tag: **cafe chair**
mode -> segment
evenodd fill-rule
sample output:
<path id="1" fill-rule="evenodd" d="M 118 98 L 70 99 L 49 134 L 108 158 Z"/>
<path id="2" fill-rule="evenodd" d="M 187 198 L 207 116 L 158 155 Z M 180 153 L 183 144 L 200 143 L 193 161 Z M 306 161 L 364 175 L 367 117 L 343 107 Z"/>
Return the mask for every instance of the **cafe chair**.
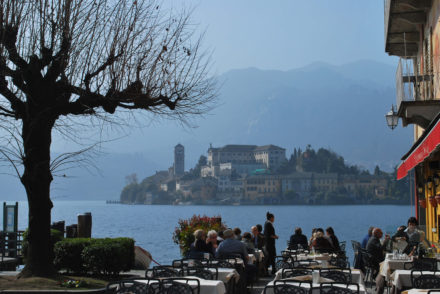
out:
<path id="1" fill-rule="evenodd" d="M 149 279 L 137 278 L 135 279 L 130 279 L 113 282 L 107 284 L 106 289 L 106 294 L 123 294 L 127 293 L 152 294 L 159 294 L 161 290 L 161 285 L 160 280 L 156 279 Z"/>
<path id="2" fill-rule="evenodd" d="M 339 242 L 340 251 L 341 251 L 345 252 L 346 248 L 346 241 L 341 241 L 343 242 Z"/>
<path id="3" fill-rule="evenodd" d="M 284 257 L 285 256 L 275 256 L 275 265 L 276 271 L 280 270 L 281 269 L 292 268 L 294 267 L 294 263 L 289 261 L 289 259 Z"/>
<path id="4" fill-rule="evenodd" d="M 295 263 L 295 268 L 309 268 L 317 266 L 319 266 L 319 262 L 314 260 L 303 260 Z"/>
<path id="5" fill-rule="evenodd" d="M 276 280 L 278 281 L 274 281 L 274 287 L 273 285 L 274 293 L 275 294 L 311 294 L 312 288 L 312 286 L 310 282 L 300 282 L 284 281 Z"/>
<path id="6" fill-rule="evenodd" d="M 412 288 L 425 289 L 440 289 L 440 276 L 436 275 L 435 276 L 435 271 L 431 274 L 432 273 L 427 274 L 420 270 L 412 270 L 411 273 L 411 278 Z"/>
<path id="7" fill-rule="evenodd" d="M 209 260 L 204 258 L 185 258 L 181 259 L 173 260 L 172 263 L 173 268 L 183 268 L 181 269 L 191 266 L 200 266 L 207 265 L 209 262 Z"/>
<path id="8" fill-rule="evenodd" d="M 363 270 L 365 274 L 364 281 L 373 283 L 375 282 L 374 280 L 377 274 L 378 274 L 378 270 L 376 266 L 374 265 L 373 258 L 370 253 L 368 253 L 365 249 L 359 248 L 358 254 L 360 254 L 362 262 L 362 266 L 361 270 Z"/>
<path id="9" fill-rule="evenodd" d="M 320 286 L 320 294 L 359 294 L 359 285 L 355 283 L 321 283 Z"/>
<path id="10" fill-rule="evenodd" d="M 319 270 L 320 274 L 320 278 L 321 277 L 333 280 L 333 281 L 343 283 L 347 283 L 345 284 L 351 283 L 351 277 L 352 279 L 351 271 L 350 269 L 342 268 L 335 268 L 333 269 L 321 269 Z"/>
<path id="11" fill-rule="evenodd" d="M 200 294 L 200 281 L 197 279 L 192 278 L 178 277 L 180 278 L 175 278 L 163 279 L 162 282 L 162 290 L 161 294 Z"/>
<path id="12" fill-rule="evenodd" d="M 337 256 L 339 257 L 333 257 L 329 260 L 329 264 L 333 266 L 335 266 L 339 268 L 350 268 L 350 264 L 347 257 Z"/>
<path id="13" fill-rule="evenodd" d="M 309 269 L 298 268 L 295 268 L 291 269 L 282 269 L 282 270 L 281 274 L 283 279 L 288 278 L 296 277 L 300 276 L 311 275 L 313 271 Z"/>
<path id="14" fill-rule="evenodd" d="M 235 268 L 235 265 L 228 260 L 222 259 L 210 259 L 209 261 L 209 265 L 212 266 L 219 268 Z"/>
<path id="15" fill-rule="evenodd" d="M 193 276 L 201 278 L 207 280 L 218 280 L 218 268 L 214 266 L 208 267 L 210 266 L 202 266 L 200 267 L 190 267 L 186 268 L 185 272 L 187 276 Z"/>
<path id="16" fill-rule="evenodd" d="M 437 269 L 437 261 L 436 259 L 426 258 L 417 258 L 419 259 L 415 259 L 411 262 L 405 262 L 404 265 L 404 269 L 407 270 L 417 270 L 436 271 Z"/>
<path id="17" fill-rule="evenodd" d="M 179 271 L 175 269 L 171 267 L 173 266 L 155 266 L 151 269 L 146 271 L 146 278 L 161 278 L 176 277 L 180 276 L 180 271 Z"/>
<path id="18" fill-rule="evenodd" d="M 357 241 L 353 240 L 351 240 L 353 250 L 354 254 L 353 264 L 354 268 L 362 269 L 362 264 L 361 257 L 359 251 L 360 248 L 361 250 L 361 243 Z"/>

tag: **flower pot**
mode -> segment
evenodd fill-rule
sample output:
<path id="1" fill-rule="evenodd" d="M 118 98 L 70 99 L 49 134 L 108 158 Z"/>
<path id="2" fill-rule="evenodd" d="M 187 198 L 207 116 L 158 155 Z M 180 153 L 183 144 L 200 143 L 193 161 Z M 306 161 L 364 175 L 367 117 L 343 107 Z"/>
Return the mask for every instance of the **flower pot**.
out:
<path id="1" fill-rule="evenodd" d="M 419 202 L 420 207 L 424 208 L 425 210 L 426 208 L 426 199 L 420 199 Z"/>
<path id="2" fill-rule="evenodd" d="M 434 196 L 430 196 L 429 199 L 429 203 L 430 201 L 431 206 L 435 207 L 437 206 L 437 202 Z"/>

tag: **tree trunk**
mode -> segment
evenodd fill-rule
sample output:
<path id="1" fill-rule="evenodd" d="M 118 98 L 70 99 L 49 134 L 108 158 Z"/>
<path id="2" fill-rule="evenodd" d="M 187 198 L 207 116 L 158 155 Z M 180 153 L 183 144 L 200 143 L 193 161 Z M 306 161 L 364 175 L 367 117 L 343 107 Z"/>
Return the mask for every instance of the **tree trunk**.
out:
<path id="1" fill-rule="evenodd" d="M 26 259 L 26 264 L 19 277 L 39 276 L 44 277 L 54 276 L 56 272 L 53 265 L 50 230 L 51 220 L 51 210 L 53 205 L 50 199 L 50 185 L 53 179 L 50 168 L 50 156 L 51 134 L 55 119 L 41 112 L 35 115 L 31 115 L 23 120 L 22 134 L 24 149 L 24 171 L 21 181 L 25 188 L 27 195 L 29 208 L 28 239 L 29 244 Z"/>

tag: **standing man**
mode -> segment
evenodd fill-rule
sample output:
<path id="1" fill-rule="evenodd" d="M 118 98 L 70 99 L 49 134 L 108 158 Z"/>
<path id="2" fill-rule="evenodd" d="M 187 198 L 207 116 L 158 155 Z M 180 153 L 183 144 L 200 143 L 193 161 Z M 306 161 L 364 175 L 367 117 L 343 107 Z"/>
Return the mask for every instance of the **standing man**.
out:
<path id="1" fill-rule="evenodd" d="M 274 275 L 276 271 L 275 263 L 276 249 L 275 245 L 275 241 L 279 237 L 275 234 L 275 230 L 273 225 L 274 221 L 274 216 L 271 212 L 267 212 L 266 217 L 267 217 L 267 221 L 265 222 L 264 229 L 264 233 L 266 244 L 265 246 L 267 251 L 268 257 L 266 263 L 266 270 L 271 264 L 272 268 L 272 275 Z"/>

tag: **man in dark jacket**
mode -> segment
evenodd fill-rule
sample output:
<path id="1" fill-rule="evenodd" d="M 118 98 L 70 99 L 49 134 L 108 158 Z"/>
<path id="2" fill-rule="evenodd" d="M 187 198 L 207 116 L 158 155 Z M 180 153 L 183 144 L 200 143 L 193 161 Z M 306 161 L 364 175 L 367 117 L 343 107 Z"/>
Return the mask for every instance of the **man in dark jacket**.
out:
<path id="1" fill-rule="evenodd" d="M 385 257 L 384 252 L 386 245 L 386 241 L 390 239 L 390 235 L 386 235 L 382 245 L 380 240 L 384 234 L 380 228 L 374 228 L 372 235 L 367 244 L 367 252 L 370 254 L 371 262 L 374 268 L 372 276 L 376 279 L 376 294 L 382 294 L 384 290 L 385 281 L 383 276 L 379 274 L 379 264 L 383 261 Z"/>
<path id="2" fill-rule="evenodd" d="M 302 230 L 300 227 L 296 227 L 298 228 L 295 228 L 295 234 L 291 235 L 288 248 L 291 250 L 302 249 L 307 249 L 308 247 L 308 241 L 306 236 L 302 234 Z"/>
<path id="3" fill-rule="evenodd" d="M 251 229 L 252 237 L 252 241 L 254 244 L 255 248 L 262 249 L 264 245 L 264 235 L 263 235 L 259 232 L 257 227 L 256 226 L 252 226 Z"/>

